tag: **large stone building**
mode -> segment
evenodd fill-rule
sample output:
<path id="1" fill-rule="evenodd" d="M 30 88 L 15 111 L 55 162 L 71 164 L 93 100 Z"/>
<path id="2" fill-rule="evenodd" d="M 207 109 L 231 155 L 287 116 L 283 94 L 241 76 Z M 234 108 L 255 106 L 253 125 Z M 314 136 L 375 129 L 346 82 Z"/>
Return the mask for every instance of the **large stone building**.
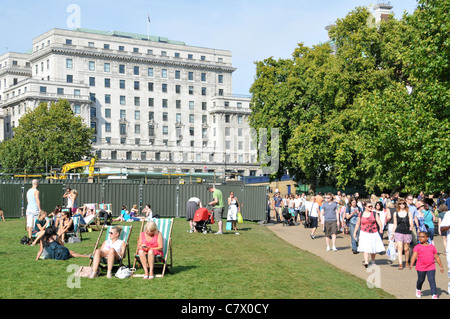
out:
<path id="1" fill-rule="evenodd" d="M 166 38 L 119 32 L 106 32 L 83 29 L 71 30 L 53 29 L 33 39 L 31 52 L 25 53 L 6 53 L 0 57 L 0 101 L 1 119 L 0 140 L 13 137 L 13 128 L 27 109 L 33 109 L 42 102 L 55 102 L 61 99 L 68 99 L 75 114 L 81 115 L 94 130 L 93 145 L 99 160 L 96 165 L 103 171 L 120 169 L 124 171 L 165 173 L 200 172 L 229 172 L 251 175 L 259 174 L 256 150 L 252 145 L 248 120 L 250 113 L 250 97 L 234 96 L 232 90 L 232 75 L 233 71 L 231 51 L 189 46 L 183 42 L 170 40 Z"/>

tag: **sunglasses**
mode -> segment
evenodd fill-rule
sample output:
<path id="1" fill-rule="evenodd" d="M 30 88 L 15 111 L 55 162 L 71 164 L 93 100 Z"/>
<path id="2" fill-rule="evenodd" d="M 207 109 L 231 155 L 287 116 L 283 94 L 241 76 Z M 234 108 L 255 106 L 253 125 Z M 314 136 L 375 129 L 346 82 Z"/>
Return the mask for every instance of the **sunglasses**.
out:
<path id="1" fill-rule="evenodd" d="M 399 205 L 406 205 L 406 203 L 399 203 Z"/>
<path id="2" fill-rule="evenodd" d="M 373 206 L 372 205 L 368 205 L 365 207 L 369 208 L 373 208 Z"/>

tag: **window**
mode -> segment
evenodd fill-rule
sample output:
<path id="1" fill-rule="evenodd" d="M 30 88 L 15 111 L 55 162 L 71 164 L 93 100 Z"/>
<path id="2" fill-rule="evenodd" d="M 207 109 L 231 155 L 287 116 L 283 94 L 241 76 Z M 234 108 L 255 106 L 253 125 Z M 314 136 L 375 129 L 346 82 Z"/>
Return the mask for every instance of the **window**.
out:
<path id="1" fill-rule="evenodd" d="M 126 97 L 124 96 L 120 96 L 120 105 L 125 105 L 126 103 Z"/>
<path id="2" fill-rule="evenodd" d="M 174 57 L 176 58 L 180 58 L 180 53 L 179 52 L 175 52 Z"/>
<path id="3" fill-rule="evenodd" d="M 111 109 L 107 108 L 105 110 L 105 118 L 111 118 Z"/>
<path id="4" fill-rule="evenodd" d="M 80 95 L 80 90 L 78 89 L 74 89 L 74 96 L 79 97 Z"/>
<path id="5" fill-rule="evenodd" d="M 148 106 L 150 107 L 154 107 L 154 98 L 148 98 Z"/>
<path id="6" fill-rule="evenodd" d="M 125 74 L 125 65 L 121 64 L 119 66 L 119 73 L 121 74 Z"/>
<path id="7" fill-rule="evenodd" d="M 117 151 L 111 151 L 111 159 L 116 160 L 117 158 Z"/>
<path id="8" fill-rule="evenodd" d="M 201 89 L 201 93 L 204 97 L 205 96 L 207 95 L 206 91 L 206 87 L 202 87 Z"/>
<path id="9" fill-rule="evenodd" d="M 194 114 L 189 114 L 189 123 L 194 123 L 194 118 L 195 118 Z"/>
<path id="10" fill-rule="evenodd" d="M 139 53 L 139 48 L 135 47 L 133 49 L 133 53 Z"/>
<path id="11" fill-rule="evenodd" d="M 188 90 L 190 95 L 193 95 L 194 93 L 194 87 L 193 86 L 189 86 L 189 89 Z"/>
<path id="12" fill-rule="evenodd" d="M 140 97 L 134 97 L 134 105 L 136 106 L 140 106 Z"/>
<path id="13" fill-rule="evenodd" d="M 135 124 L 135 134 L 140 134 L 141 133 L 140 130 L 140 124 Z"/>
<path id="14" fill-rule="evenodd" d="M 139 66 L 134 66 L 134 75 L 139 75 Z"/>
<path id="15" fill-rule="evenodd" d="M 134 113 L 135 115 L 134 116 L 135 120 L 140 120 L 140 111 L 136 110 Z"/>
<path id="16" fill-rule="evenodd" d="M 230 115 L 225 115 L 225 123 L 230 123 Z"/>
<path id="17" fill-rule="evenodd" d="M 193 54 L 188 54 L 188 59 L 193 59 Z"/>
<path id="18" fill-rule="evenodd" d="M 148 68 L 148 75 L 149 77 L 153 77 L 154 76 L 154 72 L 153 68 Z"/>
<path id="19" fill-rule="evenodd" d="M 181 94 L 181 85 L 176 85 L 175 88 L 175 92 L 179 94 L 180 92 Z"/>
<path id="20" fill-rule="evenodd" d="M 207 110 L 207 102 L 202 102 L 202 110 Z"/>
<path id="21" fill-rule="evenodd" d="M 166 99 L 162 99 L 162 106 L 163 108 L 167 108 L 168 106 L 168 100 Z"/>
<path id="22" fill-rule="evenodd" d="M 94 42 L 88 42 L 88 47 L 93 48 L 95 46 Z"/>
<path id="23" fill-rule="evenodd" d="M 105 94 L 105 104 L 111 104 L 111 95 L 109 94 Z"/>
<path id="24" fill-rule="evenodd" d="M 230 136 L 230 129 L 231 128 L 227 127 L 225 129 L 225 136 Z"/>
<path id="25" fill-rule="evenodd" d="M 111 132 L 111 123 L 106 122 L 105 125 L 105 132 Z"/>
<path id="26" fill-rule="evenodd" d="M 66 75 L 66 82 L 69 83 L 73 83 L 73 75 Z"/>
<path id="27" fill-rule="evenodd" d="M 224 94 L 223 89 L 219 89 L 219 93 L 218 94 L 219 96 L 223 96 Z"/>
<path id="28" fill-rule="evenodd" d="M 125 89 L 125 80 L 119 80 L 119 88 L 121 89 Z"/>
<path id="29" fill-rule="evenodd" d="M 162 91 L 163 93 L 167 93 L 167 84 L 163 83 L 162 86 Z"/>
<path id="30" fill-rule="evenodd" d="M 163 125 L 162 130 L 163 135 L 168 135 L 168 126 L 164 126 Z"/>
<path id="31" fill-rule="evenodd" d="M 120 124 L 120 135 L 126 135 L 126 124 Z"/>
<path id="32" fill-rule="evenodd" d="M 104 81 L 105 88 L 110 88 L 110 81 L 112 81 L 108 78 L 105 78 Z"/>
<path id="33" fill-rule="evenodd" d="M 181 100 L 176 100 L 176 108 L 179 109 L 181 108 Z"/>
<path id="34" fill-rule="evenodd" d="M 181 123 L 181 113 L 176 113 L 176 123 Z"/>
<path id="35" fill-rule="evenodd" d="M 96 102 L 96 94 L 94 93 L 90 93 L 90 99 L 92 102 Z"/>
<path id="36" fill-rule="evenodd" d="M 150 111 L 149 114 L 149 121 L 154 120 L 154 112 Z"/>
<path id="37" fill-rule="evenodd" d="M 89 77 L 89 85 L 91 86 L 95 86 L 95 77 Z"/>
<path id="38" fill-rule="evenodd" d="M 149 136 L 155 136 L 155 129 L 154 131 L 155 126 L 153 125 L 149 125 Z"/>
<path id="39" fill-rule="evenodd" d="M 201 73 L 201 80 L 202 82 L 206 82 L 206 73 Z"/>
<path id="40" fill-rule="evenodd" d="M 126 110 L 122 109 L 120 111 L 120 119 L 126 119 Z"/>
<path id="41" fill-rule="evenodd" d="M 47 91 L 47 87 L 43 86 L 40 86 L 40 92 L 42 93 L 46 93 Z"/>
<path id="42" fill-rule="evenodd" d="M 167 112 L 163 112 L 162 115 L 162 121 L 168 121 L 168 113 Z"/>
<path id="43" fill-rule="evenodd" d="M 195 128 L 191 127 L 189 129 L 189 134 L 190 136 L 194 136 L 194 129 Z"/>
<path id="44" fill-rule="evenodd" d="M 104 49 L 108 49 L 109 51 L 110 47 L 110 44 L 104 44 Z"/>
<path id="45" fill-rule="evenodd" d="M 189 109 L 192 110 L 194 109 L 194 101 L 189 101 Z"/>
<path id="46" fill-rule="evenodd" d="M 119 46 L 118 50 L 120 51 L 124 51 L 125 50 L 124 46 Z"/>
<path id="47" fill-rule="evenodd" d="M 163 78 L 167 78 L 167 69 L 162 69 L 161 73 L 161 77 Z"/>
<path id="48" fill-rule="evenodd" d="M 66 68 L 68 69 L 72 69 L 73 67 L 73 59 L 66 59 Z"/>
<path id="49" fill-rule="evenodd" d="M 140 82 L 138 81 L 134 81 L 134 90 L 139 90 L 140 88 Z"/>
<path id="50" fill-rule="evenodd" d="M 148 91 L 152 91 L 150 92 L 154 91 L 154 84 L 152 82 L 148 82 Z"/>
<path id="51" fill-rule="evenodd" d="M 108 72 L 109 74 L 110 70 L 110 63 L 104 63 L 104 72 Z"/>
<path id="52" fill-rule="evenodd" d="M 64 88 L 57 88 L 57 94 L 59 95 L 63 95 L 64 93 Z"/>
<path id="53" fill-rule="evenodd" d="M 66 39 L 65 44 L 68 45 L 72 45 L 72 40 L 70 39 Z"/>
<path id="54" fill-rule="evenodd" d="M 218 75 L 218 83 L 223 83 L 223 75 Z"/>
<path id="55" fill-rule="evenodd" d="M 175 79 L 181 79 L 181 72 L 178 70 L 176 70 L 175 73 Z"/>
<path id="56" fill-rule="evenodd" d="M 89 61 L 89 71 L 95 71 L 95 62 L 93 61 Z"/>
<path id="57" fill-rule="evenodd" d="M 81 114 L 81 105 L 75 104 L 74 107 L 74 113 L 77 114 Z"/>
<path id="58" fill-rule="evenodd" d="M 238 118 L 238 124 L 242 124 L 243 120 L 242 115 L 238 115 L 237 120 Z"/>
<path id="59" fill-rule="evenodd" d="M 194 73 L 192 72 L 188 72 L 188 80 L 192 80 L 190 81 L 194 80 Z"/>

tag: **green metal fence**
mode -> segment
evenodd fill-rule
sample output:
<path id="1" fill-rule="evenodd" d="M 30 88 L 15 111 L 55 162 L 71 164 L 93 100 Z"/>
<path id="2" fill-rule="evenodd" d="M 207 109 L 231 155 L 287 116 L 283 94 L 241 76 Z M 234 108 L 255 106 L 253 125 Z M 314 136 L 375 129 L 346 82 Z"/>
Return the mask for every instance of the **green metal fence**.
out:
<path id="1" fill-rule="evenodd" d="M 187 201 L 191 197 L 199 197 L 205 207 L 212 199 L 212 194 L 207 191 L 207 184 L 148 184 L 132 182 L 110 183 L 88 183 L 68 180 L 49 183 L 45 181 L 39 184 L 38 189 L 40 193 L 41 208 L 49 212 L 53 211 L 57 204 L 64 207 L 66 203 L 63 195 L 67 188 L 76 189 L 78 193 L 77 206 L 90 203 L 107 203 L 112 205 L 113 216 L 118 216 L 123 204 L 129 209 L 136 203 L 140 211 L 147 204 L 151 205 L 153 212 L 163 217 L 185 217 Z M 264 186 L 232 185 L 217 185 L 216 188 L 222 190 L 225 206 L 231 190 L 239 200 L 244 219 L 254 221 L 265 220 L 267 188 Z M 0 182 L 0 206 L 5 213 L 5 218 L 19 218 L 26 216 L 26 193 L 31 186 L 29 182 L 7 180 Z"/>

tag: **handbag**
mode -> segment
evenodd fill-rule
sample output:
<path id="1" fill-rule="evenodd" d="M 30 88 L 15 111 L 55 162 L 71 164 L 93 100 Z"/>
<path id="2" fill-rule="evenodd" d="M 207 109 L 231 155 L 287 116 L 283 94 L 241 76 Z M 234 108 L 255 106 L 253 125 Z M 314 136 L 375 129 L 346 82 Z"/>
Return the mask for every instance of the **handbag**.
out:
<path id="1" fill-rule="evenodd" d="M 75 273 L 75 276 L 80 277 L 89 277 L 92 272 L 92 267 L 86 266 L 80 266 Z"/>
<path id="2" fill-rule="evenodd" d="M 231 221 L 227 221 L 226 226 L 226 230 L 230 230 L 231 232 L 232 228 L 232 222 Z"/>
<path id="3" fill-rule="evenodd" d="M 123 279 L 131 277 L 134 271 L 130 268 L 123 266 L 121 266 L 118 270 L 115 275 L 118 278 Z"/>

